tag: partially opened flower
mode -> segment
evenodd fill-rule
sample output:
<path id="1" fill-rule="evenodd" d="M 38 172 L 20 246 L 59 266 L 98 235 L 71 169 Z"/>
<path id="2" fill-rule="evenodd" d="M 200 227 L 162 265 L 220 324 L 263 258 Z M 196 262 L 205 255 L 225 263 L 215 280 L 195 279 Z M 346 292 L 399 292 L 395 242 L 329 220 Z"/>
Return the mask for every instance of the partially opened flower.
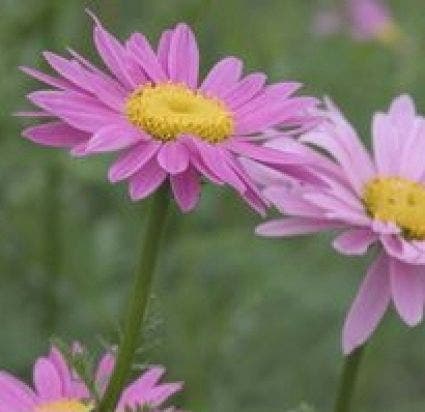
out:
<path id="1" fill-rule="evenodd" d="M 258 135 L 269 127 L 278 126 L 294 129 L 312 122 L 307 112 L 316 105 L 316 100 L 309 97 L 292 97 L 301 84 L 290 81 L 266 86 L 266 76 L 260 72 L 242 76 L 243 64 L 237 57 L 224 57 L 211 70 L 203 81 L 199 82 L 199 52 L 193 33 L 187 25 L 181 24 L 162 33 L 157 49 L 153 49 L 144 35 L 135 33 L 123 44 L 105 30 L 95 17 L 94 39 L 97 50 L 109 72 L 101 71 L 75 52 L 71 50 L 72 58 L 67 59 L 49 52 L 44 53 L 46 60 L 60 77 L 54 77 L 29 68 L 22 68 L 29 75 L 51 86 L 54 90 L 33 92 L 28 96 L 29 100 L 43 111 L 22 114 L 50 118 L 55 120 L 24 130 L 24 136 L 33 141 L 44 145 L 67 148 L 75 155 L 82 156 L 103 152 L 120 151 L 119 156 L 109 170 L 110 182 L 128 181 L 131 199 L 138 200 L 147 197 L 168 179 L 176 200 L 183 211 L 188 211 L 196 206 L 200 192 L 200 179 L 204 178 L 216 184 L 227 184 L 234 188 L 251 206 L 260 212 L 264 212 L 264 200 L 240 164 L 239 157 L 250 158 L 279 169 L 295 163 L 301 163 L 301 159 L 258 146 Z"/>
<path id="2" fill-rule="evenodd" d="M 8 373 L 0 370 L 0 411 L 19 412 L 92 412 L 95 407 L 95 396 L 89 392 L 86 386 L 71 369 L 58 349 L 53 346 L 48 356 L 38 358 L 34 366 L 33 375 L 34 389 Z M 164 410 L 162 406 L 170 396 L 181 390 L 181 383 L 158 384 L 165 371 L 160 367 L 154 367 L 148 370 L 124 390 L 116 410 L 118 412 L 124 412 L 127 407 L 132 409 L 149 407 L 158 412 L 169 412 L 175 409 Z M 108 353 L 101 360 L 96 374 L 95 381 L 99 394 L 103 393 L 112 371 L 114 364 L 114 357 Z"/>
<path id="3" fill-rule="evenodd" d="M 406 324 L 414 326 L 421 322 L 424 310 L 425 286 L 425 118 L 416 115 L 414 104 L 409 96 L 402 96 L 394 100 L 388 113 L 376 113 L 373 120 L 373 157 L 369 155 L 353 129 L 332 104 L 328 102 L 327 120 L 316 129 L 304 135 L 302 141 L 328 152 L 331 158 L 319 154 L 317 173 L 327 185 L 291 185 L 270 184 L 265 190 L 266 197 L 283 213 L 290 217 L 272 221 L 259 226 L 256 232 L 266 236 L 291 236 L 335 229 L 343 232 L 334 240 L 334 248 L 345 255 L 365 255 L 372 245 L 377 245 L 378 256 L 369 269 L 356 298 L 348 314 L 343 331 L 343 352 L 348 353 L 365 342 L 375 329 L 390 303 L 393 302 L 397 311 Z M 328 164 L 331 159 L 335 169 L 331 169 Z"/>

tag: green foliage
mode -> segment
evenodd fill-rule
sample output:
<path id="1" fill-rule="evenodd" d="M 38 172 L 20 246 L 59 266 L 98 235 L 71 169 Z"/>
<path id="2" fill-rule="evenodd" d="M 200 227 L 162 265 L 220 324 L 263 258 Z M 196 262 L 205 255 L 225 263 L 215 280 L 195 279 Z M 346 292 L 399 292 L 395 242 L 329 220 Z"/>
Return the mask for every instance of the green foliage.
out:
<path id="1" fill-rule="evenodd" d="M 198 33 L 204 72 L 216 59 L 229 54 L 243 56 L 248 71 L 266 70 L 271 80 L 292 79 L 306 83 L 305 93 L 332 96 L 369 143 L 371 112 L 385 109 L 394 95 L 404 90 L 413 94 L 421 112 L 425 112 L 425 59 L 421 49 L 425 33 L 423 21 L 423 0 L 391 1 L 404 30 L 418 42 L 420 53 L 407 61 L 377 44 L 356 44 L 345 35 L 321 40 L 311 35 L 309 25 L 316 7 L 333 2 L 306 0 L 216 0 L 208 6 L 198 0 L 105 0 L 99 1 L 1 0 L 0 27 L 0 323 L 3 329 L 0 344 L 0 367 L 29 378 L 31 361 L 45 351 L 50 336 L 61 336 L 67 341 L 80 340 L 92 348 L 97 347 L 100 336 L 113 343 L 118 342 L 119 316 L 129 287 L 144 224 L 146 204 L 130 204 L 124 185 L 112 186 L 105 181 L 109 155 L 77 161 L 55 149 L 40 148 L 19 138 L 24 121 L 9 115 L 28 106 L 23 96 L 30 90 L 43 87 L 19 73 L 17 66 L 22 64 L 47 69 L 39 54 L 46 48 L 62 53 L 68 45 L 93 58 L 90 22 L 83 10 L 88 6 L 100 15 L 106 26 L 122 38 L 134 30 L 144 31 L 154 40 L 163 28 L 182 20 L 194 21 Z M 138 362 L 167 365 L 167 380 L 185 380 L 185 391 L 173 402 L 195 412 L 281 412 L 307 398 L 321 411 L 330 411 L 341 364 L 340 331 L 343 319 L 367 264 L 367 259 L 349 259 L 337 255 L 330 247 L 330 235 L 288 240 L 270 240 L 254 237 L 253 228 L 261 221 L 226 188 L 205 187 L 199 209 L 183 217 L 175 210 L 167 232 L 150 310 L 150 325 Z M 358 388 L 358 412 L 419 412 L 425 409 L 425 363 L 423 355 L 424 326 L 409 331 L 390 313 L 366 354 Z M 61 261 L 56 274 L 45 269 L 49 228 L 45 202 L 51 192 L 49 173 L 57 167 L 61 169 L 56 207 L 59 212 L 58 237 L 61 243 Z M 77 367 L 83 375 L 89 375 L 91 363 L 77 358 Z"/>

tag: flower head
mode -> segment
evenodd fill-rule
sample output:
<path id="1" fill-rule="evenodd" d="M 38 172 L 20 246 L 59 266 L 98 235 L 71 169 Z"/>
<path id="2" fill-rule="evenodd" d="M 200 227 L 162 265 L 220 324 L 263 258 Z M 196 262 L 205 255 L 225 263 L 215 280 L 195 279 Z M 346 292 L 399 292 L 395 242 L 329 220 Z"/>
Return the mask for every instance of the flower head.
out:
<path id="1" fill-rule="evenodd" d="M 39 144 L 70 149 L 72 154 L 79 156 L 116 151 L 121 152 L 109 170 L 110 182 L 128 181 L 131 199 L 138 200 L 147 197 L 168 179 L 175 198 L 183 212 L 196 207 L 200 193 L 200 179 L 204 178 L 218 185 L 229 184 L 257 211 L 264 212 L 266 202 L 240 164 L 240 159 L 245 157 L 281 170 L 294 163 L 300 163 L 302 159 L 259 146 L 258 135 L 268 128 L 277 126 L 292 130 L 310 123 L 309 110 L 316 105 L 316 99 L 308 97 L 292 97 L 301 84 L 289 81 L 266 86 L 266 76 L 260 72 L 242 76 L 243 62 L 235 57 L 222 58 L 210 71 L 203 81 L 199 81 L 199 50 L 194 36 L 188 25 L 180 24 L 162 33 L 157 48 L 153 48 L 143 34 L 135 33 L 122 44 L 105 29 L 95 17 L 94 42 L 108 72 L 100 70 L 74 51 L 69 59 L 48 52 L 44 53 L 47 62 L 57 72 L 58 78 L 26 67 L 22 68 L 29 75 L 51 86 L 54 90 L 37 91 L 29 94 L 28 99 L 42 110 L 38 113 L 30 112 L 25 115 L 53 118 L 51 122 L 26 129 L 23 136 Z"/>
<path id="2" fill-rule="evenodd" d="M 92 412 L 95 407 L 95 397 L 69 366 L 61 353 L 56 347 L 52 347 L 48 356 L 39 358 L 35 363 L 33 373 L 33 379 L 34 389 L 22 382 L 5 371 L 0 371 L 0 404 L 4 410 L 9 410 L 15 412 Z M 158 384 L 165 371 L 162 367 L 153 367 L 147 371 L 125 389 L 122 394 L 116 412 L 123 412 L 128 408 L 133 409 L 149 407 L 156 412 L 170 412 L 175 409 L 162 409 L 163 403 L 172 395 L 181 390 L 181 383 Z M 99 363 L 95 378 L 96 390 L 102 395 L 105 389 L 114 366 L 114 356 L 106 354 Z"/>
<path id="3" fill-rule="evenodd" d="M 303 143 L 316 146 L 328 153 L 332 158 L 317 153 L 317 173 L 327 185 L 292 185 L 268 184 L 264 191 L 267 198 L 283 213 L 290 217 L 266 223 L 256 228 L 259 234 L 267 236 L 289 236 L 335 229 L 343 231 L 333 243 L 336 250 L 346 255 L 364 255 L 372 245 L 377 245 L 378 256 L 369 269 L 346 319 L 343 334 L 343 346 L 346 353 L 363 344 L 375 329 L 391 301 L 406 324 L 415 327 L 423 318 L 425 295 L 425 119 L 416 114 L 414 104 L 409 96 L 401 96 L 394 100 L 388 113 L 375 113 L 373 121 L 373 156 L 369 155 L 353 129 L 332 104 L 328 101 L 327 120 L 315 130 L 305 134 L 301 139 Z"/>
<path id="4" fill-rule="evenodd" d="M 326 9 L 322 9 L 317 11 L 314 16 L 312 26 L 313 33 L 319 36 L 328 36 L 339 32 L 345 27 L 349 27 L 349 33 L 354 40 L 359 41 L 365 41 L 376 40 L 384 44 L 393 46 L 399 43 L 402 36 L 401 31 L 393 16 L 389 7 L 384 0 L 345 0 L 342 6 Z"/>

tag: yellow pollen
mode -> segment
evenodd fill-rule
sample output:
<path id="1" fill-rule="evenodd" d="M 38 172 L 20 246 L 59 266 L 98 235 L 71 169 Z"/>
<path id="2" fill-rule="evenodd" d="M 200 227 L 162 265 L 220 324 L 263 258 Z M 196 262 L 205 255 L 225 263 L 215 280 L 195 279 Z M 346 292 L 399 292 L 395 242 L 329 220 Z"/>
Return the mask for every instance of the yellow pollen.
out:
<path id="1" fill-rule="evenodd" d="M 419 183 L 402 178 L 396 177 L 389 177 L 387 178 L 377 178 L 372 180 L 366 185 L 363 195 L 363 201 L 368 212 L 374 218 L 386 222 L 392 222 L 402 229 L 404 236 L 409 239 L 421 240 L 425 240 L 425 186 Z"/>
<path id="2" fill-rule="evenodd" d="M 35 410 L 37 412 L 91 412 L 93 409 L 93 407 L 89 405 L 86 405 L 78 401 L 72 400 L 63 400 L 59 401 L 53 402 L 37 406 Z"/>
<path id="3" fill-rule="evenodd" d="M 181 84 L 166 83 L 157 85 L 146 85 L 136 91 L 128 98 L 125 108 L 125 114 L 132 124 L 148 133 L 158 140 L 165 142 L 174 140 L 180 135 L 185 134 L 194 135 L 210 143 L 217 143 L 223 141 L 233 134 L 234 128 L 234 120 L 224 102 L 214 98 L 210 98 L 198 91 L 194 91 Z"/>

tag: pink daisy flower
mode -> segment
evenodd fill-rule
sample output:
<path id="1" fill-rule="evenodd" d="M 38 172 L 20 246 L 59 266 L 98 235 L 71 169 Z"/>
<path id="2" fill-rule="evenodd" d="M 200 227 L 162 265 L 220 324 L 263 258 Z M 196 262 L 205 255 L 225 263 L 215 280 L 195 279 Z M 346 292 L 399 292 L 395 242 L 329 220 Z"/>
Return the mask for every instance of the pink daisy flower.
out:
<path id="1" fill-rule="evenodd" d="M 34 365 L 33 376 L 34 389 L 5 371 L 0 371 L 0 412 L 90 412 L 94 410 L 94 398 L 85 385 L 73 372 L 67 364 L 63 356 L 57 348 L 52 347 L 48 356 L 38 358 Z M 182 389 L 182 383 L 158 384 L 165 371 L 162 367 L 154 367 L 148 370 L 124 390 L 117 407 L 117 412 L 124 412 L 126 408 L 135 409 L 139 407 L 149 407 L 158 412 L 171 412 L 176 410 L 172 408 L 164 410 L 160 407 L 169 397 Z M 96 374 L 95 384 L 100 395 L 105 389 L 114 366 L 114 357 L 107 353 L 100 362 Z"/>
<path id="2" fill-rule="evenodd" d="M 49 64 L 57 73 L 57 77 L 42 73 L 34 69 L 23 67 L 24 72 L 55 89 L 32 92 L 27 98 L 42 111 L 21 113 L 25 116 L 52 117 L 53 121 L 26 129 L 23 133 L 25 137 L 39 144 L 69 149 L 75 156 L 84 156 L 96 153 L 118 151 L 119 156 L 109 169 L 109 180 L 113 182 L 128 181 L 130 197 L 135 201 L 147 197 L 168 179 L 175 198 L 182 211 L 191 211 L 196 205 L 200 195 L 200 180 L 204 178 L 218 185 L 229 184 L 257 211 L 264 213 L 265 201 L 241 165 L 240 158 L 249 158 L 278 169 L 301 163 L 302 159 L 262 147 L 258 143 L 258 135 L 267 128 L 278 126 L 292 129 L 308 125 L 313 118 L 306 113 L 317 104 L 316 99 L 309 97 L 292 97 L 301 85 L 290 81 L 266 86 L 266 76 L 260 72 L 242 76 L 243 62 L 235 57 L 222 58 L 210 71 L 203 81 L 199 82 L 199 52 L 195 37 L 187 25 L 181 24 L 163 32 L 155 50 L 143 34 L 135 33 L 122 44 L 105 29 L 95 17 L 94 40 L 96 48 L 109 72 L 101 71 L 73 50 L 69 59 L 47 52 L 43 54 Z"/>
<path id="3" fill-rule="evenodd" d="M 333 105 L 327 101 L 327 120 L 314 130 L 301 137 L 302 142 L 316 146 L 330 154 L 331 158 L 318 154 L 317 172 L 327 186 L 268 184 L 263 193 L 281 212 L 289 216 L 260 225 L 257 229 L 258 234 L 266 236 L 291 236 L 336 229 L 343 230 L 333 243 L 336 250 L 346 255 L 365 255 L 373 244 L 377 246 L 377 257 L 369 269 L 346 319 L 343 331 L 343 348 L 345 353 L 349 353 L 368 339 L 382 318 L 388 306 L 392 302 L 403 321 L 410 326 L 416 326 L 423 318 L 425 290 L 425 118 L 417 115 L 411 97 L 401 96 L 394 100 L 388 113 L 376 113 L 373 120 L 373 156 L 369 155 L 353 129 Z M 329 167 L 330 160 L 334 168 Z"/>

